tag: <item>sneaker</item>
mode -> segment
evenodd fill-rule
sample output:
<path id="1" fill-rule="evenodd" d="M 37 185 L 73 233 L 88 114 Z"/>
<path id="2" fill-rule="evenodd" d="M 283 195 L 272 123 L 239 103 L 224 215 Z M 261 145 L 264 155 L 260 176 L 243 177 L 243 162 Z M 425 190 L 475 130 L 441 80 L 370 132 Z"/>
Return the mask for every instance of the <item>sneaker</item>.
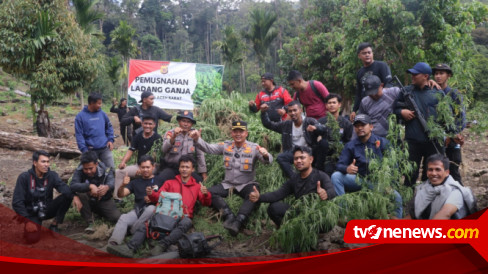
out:
<path id="1" fill-rule="evenodd" d="M 85 228 L 84 232 L 87 234 L 93 234 L 95 231 L 94 224 L 92 223 L 86 228 Z"/>
<path id="2" fill-rule="evenodd" d="M 134 256 L 134 251 L 131 249 L 125 244 L 121 245 L 111 245 L 107 246 L 107 252 L 114 255 L 121 257 L 128 258 L 133 258 Z"/>

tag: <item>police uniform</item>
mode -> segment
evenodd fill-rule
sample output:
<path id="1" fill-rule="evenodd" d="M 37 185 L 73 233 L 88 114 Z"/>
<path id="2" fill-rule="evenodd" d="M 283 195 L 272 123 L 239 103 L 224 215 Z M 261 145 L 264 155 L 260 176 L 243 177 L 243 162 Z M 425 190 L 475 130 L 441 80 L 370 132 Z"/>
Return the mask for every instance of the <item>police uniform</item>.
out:
<path id="1" fill-rule="evenodd" d="M 258 182 L 255 181 L 256 165 L 258 161 L 267 164 L 272 163 L 272 155 L 268 153 L 268 159 L 267 161 L 259 151 L 259 145 L 248 141 L 246 141 L 242 147 L 237 147 L 233 141 L 227 141 L 216 144 L 208 144 L 200 137 L 196 143 L 196 147 L 209 154 L 223 155 L 225 173 L 225 177 L 221 184 L 215 185 L 208 189 L 212 195 L 212 205 L 218 210 L 223 209 L 224 220 L 225 219 L 224 225 L 225 229 L 227 224 L 233 223 L 235 216 L 232 212 L 223 198 L 227 197 L 231 188 L 235 189 L 239 195 L 245 200 L 239 210 L 237 217 L 239 223 L 237 231 L 251 213 L 255 204 L 249 201 L 249 195 L 253 190 L 253 186 L 258 187 Z M 233 128 L 246 129 L 247 124 L 244 122 L 233 122 Z"/>
<path id="2" fill-rule="evenodd" d="M 195 148 L 193 140 L 188 134 L 178 134 L 174 140 L 174 144 L 171 144 L 170 138 L 175 134 L 174 128 L 166 133 L 163 141 L 162 150 L 164 156 L 162 166 L 163 168 L 161 172 L 158 176 L 164 183 L 166 180 L 173 179 L 179 172 L 179 160 L 181 156 L 188 154 L 194 155 L 196 152 L 197 170 L 199 172 L 193 172 L 192 176 L 199 182 L 203 181 L 203 178 L 198 173 L 206 173 L 207 170 L 204 153 L 199 149 Z M 177 119 L 184 118 L 190 119 L 195 124 L 197 123 L 193 118 L 193 113 L 190 111 L 180 111 L 177 116 Z"/>

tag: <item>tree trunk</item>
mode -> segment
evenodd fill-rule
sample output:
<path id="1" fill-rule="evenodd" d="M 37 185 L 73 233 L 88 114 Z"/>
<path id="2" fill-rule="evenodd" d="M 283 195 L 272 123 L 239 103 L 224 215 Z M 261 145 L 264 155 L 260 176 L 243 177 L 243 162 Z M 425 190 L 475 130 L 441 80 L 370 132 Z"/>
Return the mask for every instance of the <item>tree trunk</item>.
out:
<path id="1" fill-rule="evenodd" d="M 244 62 L 241 62 L 241 71 L 242 79 L 243 87 L 243 91 L 244 93 L 247 92 L 246 89 L 246 82 L 245 75 L 244 66 Z"/>
<path id="2" fill-rule="evenodd" d="M 0 147 L 12 149 L 20 149 L 32 151 L 44 150 L 53 155 L 59 154 L 66 158 L 73 158 L 78 156 L 82 153 L 78 149 L 76 145 L 71 142 L 61 139 L 53 139 L 41 137 L 31 136 L 1 131 L 0 132 Z"/>
<path id="3" fill-rule="evenodd" d="M 52 138 L 52 130 L 49 118 L 49 115 L 47 111 L 45 111 L 43 102 L 42 104 L 41 102 L 41 106 L 37 114 L 36 127 L 38 135 L 38 136 L 43 137 Z"/>
<path id="4" fill-rule="evenodd" d="M 79 89 L 78 94 L 79 94 L 79 98 L 81 105 L 81 111 L 84 107 L 84 91 L 81 89 Z"/>

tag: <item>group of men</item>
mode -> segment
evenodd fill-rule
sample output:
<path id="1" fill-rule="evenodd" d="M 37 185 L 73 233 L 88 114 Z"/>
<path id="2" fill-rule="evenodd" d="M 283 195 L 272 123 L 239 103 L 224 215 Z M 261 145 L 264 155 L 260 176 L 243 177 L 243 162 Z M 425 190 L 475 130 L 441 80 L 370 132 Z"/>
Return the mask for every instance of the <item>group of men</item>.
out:
<path id="1" fill-rule="evenodd" d="M 369 172 L 370 157 L 382 158 L 386 150 L 390 149 L 386 136 L 388 131 L 388 115 L 393 114 L 404 120 L 410 160 L 416 162 L 418 167 L 423 156 L 424 160 L 422 180 L 426 182 L 417 187 L 412 209 L 406 218 L 462 218 L 473 209 L 472 193 L 462 186 L 457 166 L 461 160 L 459 147 L 463 142 L 461 132 L 464 127 L 464 112 L 462 108 L 456 109 L 457 125 L 455 138 L 451 138 L 446 150 L 453 164 L 443 155 L 445 146 L 431 140 L 418 121 L 418 114 L 405 107 L 403 94 L 399 88 L 390 87 L 391 73 L 386 63 L 374 61 L 371 44 L 363 43 L 358 46 L 358 56 L 365 66 L 358 71 L 357 79 L 356 102 L 349 119 L 340 115 L 342 100 L 340 95 L 332 93 L 319 81 L 305 81 L 299 71 L 291 71 L 287 78 L 288 84 L 296 91 L 293 97 L 282 86 L 277 86 L 271 73 L 265 73 L 261 79 L 263 89 L 249 105 L 251 111 L 260 113 L 263 126 L 282 134 L 282 152 L 275 158 L 288 179 L 278 190 L 262 194 L 256 178 L 256 163 L 270 164 L 274 157 L 264 147 L 246 140 L 249 134 L 246 121 L 233 121 L 231 128 L 231 140 L 211 145 L 203 140 L 200 131 L 194 128 L 196 122 L 191 111 L 179 111 L 177 115 L 178 126 L 161 136 L 157 132 L 159 119 L 169 122 L 173 117 L 154 105 L 154 95 L 150 92 L 142 92 L 141 105 L 119 114 L 121 126 L 132 126 L 129 148 L 116 170 L 112 154 L 114 138 L 112 126 L 106 114 L 101 110 L 102 98 L 99 94 L 90 94 L 87 105 L 75 118 L 75 129 L 78 146 L 82 153 L 80 165 L 76 170 L 69 186 L 61 181 L 58 175 L 49 169 L 49 154 L 43 151 L 34 152 L 32 169 L 20 175 L 14 192 L 13 209 L 25 219 L 25 238 L 30 244 L 39 240 L 41 220 L 56 217 L 49 228 L 55 232 L 72 202 L 87 223 L 87 232 L 93 231 L 93 212 L 117 224 L 108 243 L 107 251 L 120 256 L 132 257 L 146 237 L 146 223 L 154 214 L 161 192 L 180 192 L 185 210 L 175 228 L 159 239 L 158 252 L 164 251 L 192 227 L 193 209 L 197 199 L 203 205 L 212 207 L 221 212 L 224 226 L 234 237 L 243 228 L 258 203 L 269 203 L 268 214 L 278 228 L 290 206 L 282 200 L 291 194 L 296 198 L 315 192 L 321 200 L 329 200 L 339 195 L 360 190 L 356 176 L 361 181 Z M 426 63 L 418 63 L 406 72 L 412 74 L 412 85 L 406 87 L 413 95 L 425 119 L 436 115 L 437 94 L 450 96 L 461 106 L 461 95 L 447 85 L 453 71 L 445 64 L 436 65 L 433 70 Z M 225 176 L 222 182 L 207 189 L 203 184 L 207 177 L 205 154 L 222 155 Z M 135 197 L 134 209 L 122 215 L 113 199 L 121 199 L 131 194 Z M 237 213 L 233 212 L 224 199 L 233 191 L 244 200 Z M 159 167 L 150 153 L 156 144 L 162 146 L 163 155 Z M 402 197 L 395 191 L 395 217 L 402 218 Z M 418 176 L 418 169 L 406 176 L 405 185 L 413 186 Z M 429 88 L 429 79 L 432 71 L 441 90 Z M 342 151 L 334 151 L 333 137 L 345 145 Z M 135 151 L 138 165 L 126 166 Z M 444 189 L 442 195 L 431 195 L 439 185 Z M 123 244 L 127 232 L 133 235 L 128 244 Z M 62 194 L 53 200 L 52 189 L 56 189 Z M 336 161 L 332 160 L 331 154 L 341 154 Z M 376 182 L 364 182 L 370 187 Z M 122 99 L 119 109 L 125 107 Z"/>

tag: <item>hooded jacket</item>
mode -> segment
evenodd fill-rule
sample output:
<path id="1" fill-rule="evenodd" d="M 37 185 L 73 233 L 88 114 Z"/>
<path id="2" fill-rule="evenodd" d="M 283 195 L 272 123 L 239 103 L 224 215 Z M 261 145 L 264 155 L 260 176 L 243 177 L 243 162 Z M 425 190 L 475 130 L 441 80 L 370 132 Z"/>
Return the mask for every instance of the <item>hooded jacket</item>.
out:
<path id="1" fill-rule="evenodd" d="M 112 168 L 107 168 L 103 163 L 99 161 L 98 164 L 96 173 L 93 177 L 89 177 L 83 173 L 83 166 L 80 164 L 75 171 L 72 178 L 70 185 L 72 192 L 83 193 L 89 192 L 90 190 L 89 186 L 92 184 L 96 185 L 97 187 L 101 185 L 106 185 L 110 188 L 105 195 L 100 200 L 108 200 L 112 198 L 114 187 L 114 176 Z"/>
<path id="2" fill-rule="evenodd" d="M 62 194 L 67 196 L 69 199 L 73 199 L 73 194 L 68 185 L 61 180 L 56 172 L 50 170 L 41 178 L 37 177 L 34 166 L 26 172 L 24 172 L 18 177 L 14 191 L 12 203 L 12 207 L 17 214 L 27 218 L 36 214 L 33 210 L 34 197 L 31 188 L 31 179 L 35 180 L 35 187 L 39 188 L 44 186 L 44 182 L 46 182 L 44 201 L 48 206 L 53 200 L 53 189 L 55 189 Z"/>
<path id="3" fill-rule="evenodd" d="M 149 199 L 153 202 L 157 202 L 159 198 L 161 192 L 181 193 L 184 207 L 183 212 L 186 215 L 190 218 L 193 218 L 193 212 L 195 204 L 197 200 L 204 206 L 211 206 L 211 194 L 209 190 L 205 196 L 201 191 L 201 187 L 192 176 L 186 184 L 182 184 L 181 175 L 177 175 L 174 179 L 166 181 L 163 185 L 158 192 L 153 192 Z"/>
<path id="4" fill-rule="evenodd" d="M 114 133 L 112 125 L 106 113 L 101 110 L 91 113 L 86 105 L 81 112 L 76 115 L 75 122 L 75 134 L 78 147 L 81 152 L 86 152 L 90 148 L 96 150 L 101 149 L 106 147 L 108 142 L 114 142 Z"/>

